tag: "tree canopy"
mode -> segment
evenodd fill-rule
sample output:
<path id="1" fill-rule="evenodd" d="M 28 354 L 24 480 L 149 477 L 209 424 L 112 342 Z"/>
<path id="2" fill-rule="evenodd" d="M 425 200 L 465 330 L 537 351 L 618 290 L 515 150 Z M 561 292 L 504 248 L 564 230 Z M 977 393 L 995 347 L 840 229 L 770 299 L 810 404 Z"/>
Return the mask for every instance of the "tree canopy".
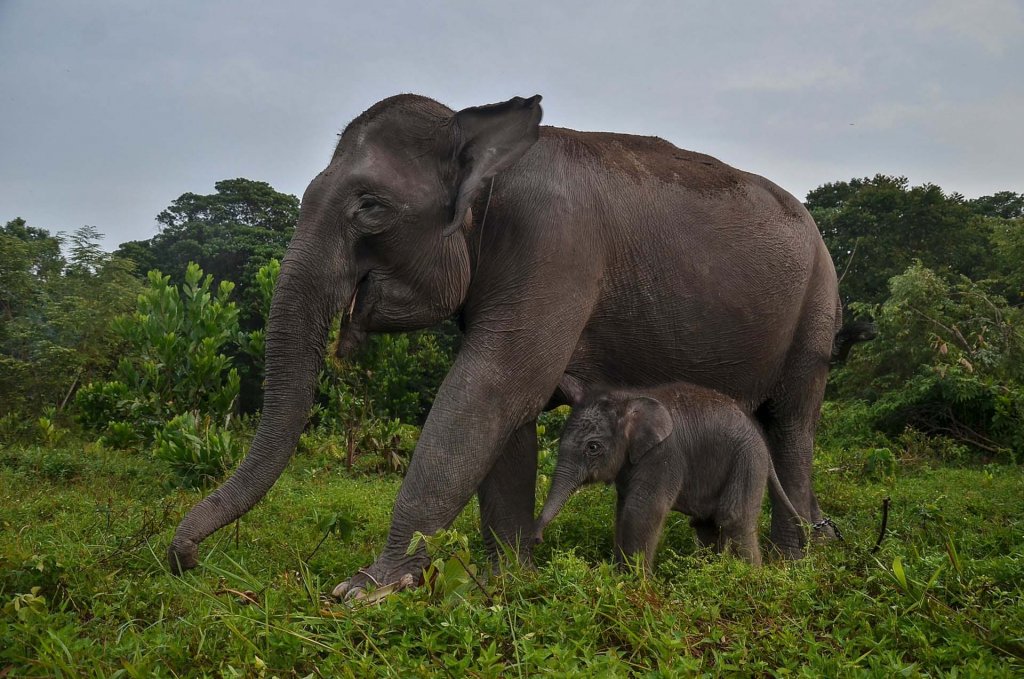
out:
<path id="1" fill-rule="evenodd" d="M 217 280 L 230 280 L 238 283 L 235 294 L 244 317 L 251 317 L 260 295 L 249 288 L 260 268 L 273 259 L 282 257 L 293 232 L 298 217 L 299 201 L 295 196 L 278 192 L 265 182 L 239 178 L 215 182 L 215 193 L 206 195 L 183 193 L 156 217 L 162 231 L 148 240 L 132 241 L 122 244 L 116 253 L 136 262 L 141 277 L 153 268 L 170 275 L 173 283 L 180 283 L 189 263 L 194 262 Z"/>
<path id="2" fill-rule="evenodd" d="M 826 184 L 808 193 L 806 205 L 818 224 L 842 280 L 841 291 L 844 301 L 880 303 L 888 296 L 888 281 L 918 260 L 926 267 L 942 272 L 962 274 L 974 279 L 988 277 L 995 265 L 990 250 L 990 229 L 985 217 L 989 212 L 1012 211 L 1014 203 L 1007 192 L 969 202 L 957 193 L 947 194 L 940 187 L 930 184 L 911 187 L 907 178 L 880 175 Z"/>
<path id="3" fill-rule="evenodd" d="M 111 366 L 116 350 L 111 324 L 114 317 L 130 308 L 141 285 L 132 275 L 133 266 L 130 261 L 103 252 L 99 246 L 100 235 L 94 227 L 86 226 L 67 236 L 28 225 L 18 217 L 0 228 L 0 415 L 20 409 L 37 410 L 45 405 L 59 406 L 65 403 L 78 383 L 102 374 Z M 67 257 L 62 253 L 62 245 L 66 245 Z"/>

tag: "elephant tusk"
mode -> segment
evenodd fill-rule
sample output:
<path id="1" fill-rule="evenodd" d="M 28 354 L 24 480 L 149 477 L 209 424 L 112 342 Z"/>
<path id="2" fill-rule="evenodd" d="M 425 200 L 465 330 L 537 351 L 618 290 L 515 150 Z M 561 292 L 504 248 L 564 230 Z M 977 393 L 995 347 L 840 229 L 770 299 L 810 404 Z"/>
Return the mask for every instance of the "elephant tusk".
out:
<path id="1" fill-rule="evenodd" d="M 358 293 L 359 286 L 357 285 L 353 290 L 352 296 L 348 307 L 347 314 L 348 319 L 351 320 L 353 315 Z"/>

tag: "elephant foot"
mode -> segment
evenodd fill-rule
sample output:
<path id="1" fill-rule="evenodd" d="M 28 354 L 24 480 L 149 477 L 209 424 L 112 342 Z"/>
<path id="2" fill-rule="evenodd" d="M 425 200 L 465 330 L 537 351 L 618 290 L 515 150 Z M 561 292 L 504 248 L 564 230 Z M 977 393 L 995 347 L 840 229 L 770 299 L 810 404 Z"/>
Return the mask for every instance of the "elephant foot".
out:
<path id="1" fill-rule="evenodd" d="M 176 537 L 172 542 L 168 549 L 167 555 L 170 569 L 172 574 L 179 576 L 185 572 L 198 566 L 198 544 L 191 540 L 187 539 L 180 539 Z"/>
<path id="2" fill-rule="evenodd" d="M 422 576 L 423 568 L 418 560 L 410 560 L 391 567 L 379 561 L 368 567 L 361 569 L 353 576 L 337 585 L 332 591 L 332 596 L 339 600 L 352 601 L 375 602 L 390 594 L 421 585 L 423 580 Z"/>
<path id="3" fill-rule="evenodd" d="M 843 536 L 837 525 L 829 517 L 823 517 L 811 526 L 811 535 L 814 540 L 836 540 L 843 541 Z"/>
<path id="4" fill-rule="evenodd" d="M 333 597 L 340 600 L 364 604 L 374 604 L 394 593 L 417 586 L 418 580 L 411 574 L 406 573 L 396 582 L 377 587 L 370 591 L 362 587 L 351 584 L 351 579 L 336 586 L 332 593 Z"/>

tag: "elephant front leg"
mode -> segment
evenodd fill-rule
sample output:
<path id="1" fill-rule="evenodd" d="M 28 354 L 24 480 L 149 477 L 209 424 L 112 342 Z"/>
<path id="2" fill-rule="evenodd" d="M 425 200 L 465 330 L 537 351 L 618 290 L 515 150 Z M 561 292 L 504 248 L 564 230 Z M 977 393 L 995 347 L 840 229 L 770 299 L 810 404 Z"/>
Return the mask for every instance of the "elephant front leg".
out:
<path id="1" fill-rule="evenodd" d="M 615 535 L 615 561 L 621 566 L 635 558 L 638 554 L 642 556 L 645 572 L 652 573 L 655 553 L 669 509 L 664 503 L 642 501 L 628 497 L 619 503 Z"/>
<path id="2" fill-rule="evenodd" d="M 522 534 L 532 526 L 535 470 L 535 435 L 529 430 L 558 380 L 563 366 L 533 366 L 531 370 L 502 371 L 498 361 L 468 353 L 465 347 L 441 387 L 421 435 L 396 501 L 386 547 L 373 564 L 334 588 L 334 596 L 355 597 L 368 585 L 381 586 L 421 580 L 423 568 L 430 562 L 422 546 L 411 554 L 407 553 L 414 533 L 430 535 L 449 527 L 477 490 L 481 490 L 483 521 L 503 541 Z M 538 351 L 528 356 L 544 356 Z M 526 466 L 511 471 L 516 464 Z"/>
<path id="3" fill-rule="evenodd" d="M 478 492 L 482 534 L 490 556 L 497 562 L 505 546 L 514 548 L 521 563 L 530 564 L 536 492 L 537 454 L 536 420 L 531 420 L 514 432 L 506 444 L 501 454 L 480 486 Z"/>

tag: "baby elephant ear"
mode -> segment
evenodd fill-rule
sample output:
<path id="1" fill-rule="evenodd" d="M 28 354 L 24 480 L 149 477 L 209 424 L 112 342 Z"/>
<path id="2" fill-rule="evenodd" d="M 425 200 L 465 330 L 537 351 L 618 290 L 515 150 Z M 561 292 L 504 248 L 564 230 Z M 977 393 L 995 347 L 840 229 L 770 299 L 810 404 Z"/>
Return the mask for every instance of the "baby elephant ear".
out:
<path id="1" fill-rule="evenodd" d="M 636 464 L 649 451 L 668 437 L 673 432 L 673 421 L 668 409 L 657 400 L 649 397 L 637 397 L 628 402 L 625 414 L 625 436 L 628 442 L 630 462 Z"/>

